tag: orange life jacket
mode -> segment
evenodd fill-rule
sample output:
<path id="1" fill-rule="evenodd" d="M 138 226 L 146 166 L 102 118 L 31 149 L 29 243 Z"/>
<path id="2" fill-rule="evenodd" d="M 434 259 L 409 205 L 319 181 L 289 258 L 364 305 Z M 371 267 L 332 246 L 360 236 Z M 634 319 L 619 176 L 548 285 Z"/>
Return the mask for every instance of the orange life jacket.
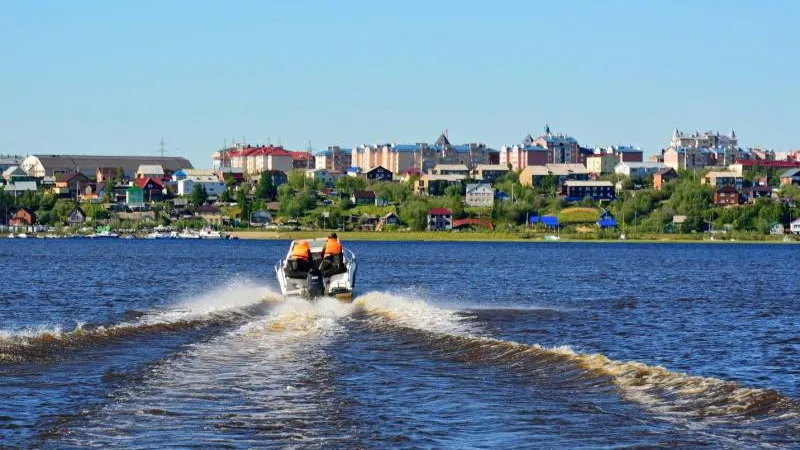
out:
<path id="1" fill-rule="evenodd" d="M 305 241 L 300 241 L 293 246 L 291 254 L 291 259 L 301 259 L 310 260 L 311 254 L 309 244 Z"/>
<path id="2" fill-rule="evenodd" d="M 324 256 L 328 256 L 339 255 L 342 253 L 342 248 L 340 243 L 338 239 L 332 238 L 328 238 L 324 250 Z"/>

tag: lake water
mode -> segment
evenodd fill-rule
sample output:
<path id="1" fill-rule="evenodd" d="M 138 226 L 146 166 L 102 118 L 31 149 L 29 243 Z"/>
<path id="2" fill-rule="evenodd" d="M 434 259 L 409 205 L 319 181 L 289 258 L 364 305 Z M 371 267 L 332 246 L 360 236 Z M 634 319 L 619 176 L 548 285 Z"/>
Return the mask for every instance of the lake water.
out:
<path id="1" fill-rule="evenodd" d="M 800 448 L 800 297 L 796 259 L 799 247 L 791 245 L 685 244 L 345 242 L 358 256 L 359 266 L 354 304 L 325 300 L 315 303 L 280 298 L 272 267 L 286 253 L 287 241 L 28 240 L 0 240 L 0 447 L 39 448 L 609 448 L 651 447 Z"/>

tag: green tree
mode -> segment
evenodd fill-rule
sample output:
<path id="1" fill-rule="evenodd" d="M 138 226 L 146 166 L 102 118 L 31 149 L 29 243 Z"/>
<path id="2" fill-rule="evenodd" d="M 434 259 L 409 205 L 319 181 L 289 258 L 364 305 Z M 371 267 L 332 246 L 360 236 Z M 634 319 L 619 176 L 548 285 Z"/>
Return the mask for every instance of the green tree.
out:
<path id="1" fill-rule="evenodd" d="M 51 215 L 50 219 L 51 223 L 58 224 L 62 224 L 66 223 L 68 216 L 77 206 L 77 205 L 74 201 L 66 199 L 58 199 L 55 203 L 51 211 Z"/>
<path id="2" fill-rule="evenodd" d="M 239 213 L 239 218 L 242 223 L 248 223 L 249 219 L 249 215 L 247 199 L 245 191 L 242 189 L 237 190 L 237 203 L 240 208 Z"/>
<path id="3" fill-rule="evenodd" d="M 190 198 L 191 203 L 196 206 L 200 206 L 206 202 L 208 198 L 208 194 L 205 188 L 202 184 L 198 183 L 194 185 L 191 193 Z"/>
<path id="4" fill-rule="evenodd" d="M 398 215 L 404 223 L 408 225 L 412 230 L 419 231 L 427 229 L 427 214 L 430 208 L 427 202 L 423 198 L 414 196 L 400 206 L 398 213 Z"/>
<path id="5" fill-rule="evenodd" d="M 104 203 L 111 203 L 115 201 L 114 189 L 115 185 L 114 180 L 107 180 L 104 184 Z"/>
<path id="6" fill-rule="evenodd" d="M 296 191 L 300 191 L 307 187 L 309 179 L 308 180 L 304 171 L 299 169 L 291 169 L 287 174 L 287 181 L 288 185 L 292 187 Z"/>
<path id="7" fill-rule="evenodd" d="M 270 176 L 265 172 L 261 174 L 256 190 L 255 196 L 261 199 L 274 200 L 277 194 L 277 190 L 273 184 Z"/>
<path id="8" fill-rule="evenodd" d="M 341 193 L 349 194 L 356 190 L 366 190 L 366 184 L 365 180 L 359 177 L 344 176 L 338 178 L 335 186 L 337 191 Z"/>

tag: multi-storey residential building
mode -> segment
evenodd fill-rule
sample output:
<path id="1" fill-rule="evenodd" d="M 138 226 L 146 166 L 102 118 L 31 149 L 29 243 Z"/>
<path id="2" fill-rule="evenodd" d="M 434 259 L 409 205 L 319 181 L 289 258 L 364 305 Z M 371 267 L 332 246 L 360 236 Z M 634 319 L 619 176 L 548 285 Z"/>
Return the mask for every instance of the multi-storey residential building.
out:
<path id="1" fill-rule="evenodd" d="M 751 159 L 751 152 L 743 152 L 738 146 L 738 140 L 733 129 L 729 135 L 722 135 L 718 132 L 707 131 L 688 134 L 675 129 L 667 148 L 662 151 L 662 159 L 665 164 L 677 170 L 681 169 L 688 170 L 710 165 L 730 165 L 741 159 Z"/>
<path id="2" fill-rule="evenodd" d="M 322 151 L 315 153 L 315 168 L 338 172 L 347 170 L 352 164 L 351 150 L 347 149 L 343 149 L 338 146 L 329 146 L 327 150 Z"/>
<path id="3" fill-rule="evenodd" d="M 582 154 L 577 140 L 574 138 L 565 134 L 556 134 L 551 132 L 549 125 L 545 126 L 544 134 L 536 138 L 533 142 L 534 145 L 546 148 L 548 152 L 547 162 L 551 164 L 557 164 L 582 163 Z"/>
<path id="4" fill-rule="evenodd" d="M 499 165 L 509 166 L 514 170 L 521 170 L 529 166 L 548 164 L 548 157 L 549 153 L 547 148 L 534 144 L 534 140 L 529 133 L 520 144 L 509 146 L 502 146 L 499 152 Z"/>
<path id="5" fill-rule="evenodd" d="M 609 148 L 611 152 L 617 156 L 621 162 L 643 162 L 643 150 L 638 147 L 634 147 L 630 145 L 618 145 L 616 146 L 612 146 Z"/>
<path id="6" fill-rule="evenodd" d="M 249 146 L 239 146 L 218 152 L 213 155 L 215 169 L 220 169 L 228 167 L 241 168 L 246 173 L 250 175 L 256 175 L 268 170 L 276 170 L 287 172 L 294 168 L 295 155 L 281 147 L 271 146 Z"/>
<path id="7" fill-rule="evenodd" d="M 708 149 L 702 148 L 668 148 L 663 151 L 663 164 L 676 170 L 690 170 L 704 167 L 709 165 L 713 165 L 716 160 L 714 153 Z"/>
<path id="8" fill-rule="evenodd" d="M 593 155 L 586 157 L 586 168 L 589 173 L 593 175 L 604 175 L 612 173 L 619 162 L 619 157 L 612 152 L 609 152 L 603 149 L 596 149 Z"/>
<path id="9" fill-rule="evenodd" d="M 713 148 L 738 149 L 738 141 L 735 133 L 732 129 L 730 135 L 722 135 L 717 131 L 696 132 L 692 134 L 682 132 L 676 128 L 673 133 L 669 146 L 672 148 L 704 148 L 709 149 Z"/>
<path id="10" fill-rule="evenodd" d="M 499 153 L 483 144 L 475 143 L 456 145 L 451 145 L 446 133 L 442 133 L 432 146 L 426 143 L 406 144 L 361 145 L 352 149 L 352 165 L 364 169 L 381 165 L 394 173 L 402 173 L 411 168 L 417 168 L 424 172 L 428 170 L 437 164 L 464 164 L 470 167 L 474 167 L 479 164 L 497 163 L 499 159 Z"/>
<path id="11" fill-rule="evenodd" d="M 315 168 L 315 158 L 310 151 L 288 151 L 292 157 L 292 166 L 294 169 L 309 170 Z"/>

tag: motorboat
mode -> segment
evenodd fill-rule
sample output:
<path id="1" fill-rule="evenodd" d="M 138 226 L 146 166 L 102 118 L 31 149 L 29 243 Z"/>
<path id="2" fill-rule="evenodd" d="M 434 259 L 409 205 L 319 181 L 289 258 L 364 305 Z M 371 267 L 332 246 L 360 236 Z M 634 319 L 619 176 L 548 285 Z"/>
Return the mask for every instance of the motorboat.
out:
<path id="1" fill-rule="evenodd" d="M 155 231 L 152 232 L 145 235 L 146 240 L 147 239 L 170 239 L 174 237 L 169 233 L 166 233 Z"/>
<path id="2" fill-rule="evenodd" d="M 92 238 L 118 238 L 121 236 L 117 233 L 115 233 L 108 230 L 104 230 L 97 233 L 92 234 L 87 237 Z"/>
<path id="3" fill-rule="evenodd" d="M 216 230 L 205 228 L 197 232 L 198 237 L 202 239 L 223 239 L 226 237 L 218 231 Z"/>
<path id="4" fill-rule="evenodd" d="M 318 238 L 292 241 L 286 256 L 275 265 L 275 271 L 283 297 L 300 297 L 308 299 L 314 299 L 320 297 L 334 297 L 340 300 L 350 301 L 355 284 L 355 277 L 357 265 L 355 255 L 348 249 L 342 247 L 342 256 L 334 257 L 334 261 L 322 260 L 322 255 L 327 238 Z M 294 246 L 301 241 L 306 241 L 311 249 L 312 261 L 294 260 L 290 258 Z"/>
<path id="5" fill-rule="evenodd" d="M 176 238 L 183 239 L 200 239 L 200 235 L 195 232 L 191 230 L 183 230 L 175 235 Z"/>

